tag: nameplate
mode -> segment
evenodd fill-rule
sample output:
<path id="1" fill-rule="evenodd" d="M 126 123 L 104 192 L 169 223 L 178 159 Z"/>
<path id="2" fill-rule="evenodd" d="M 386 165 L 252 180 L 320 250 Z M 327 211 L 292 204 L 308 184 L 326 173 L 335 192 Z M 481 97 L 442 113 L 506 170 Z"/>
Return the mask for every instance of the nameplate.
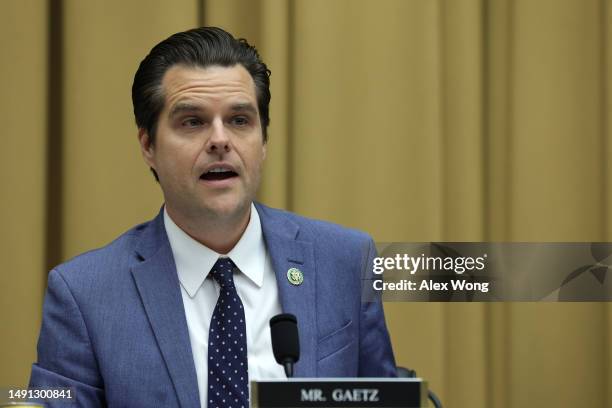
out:
<path id="1" fill-rule="evenodd" d="M 251 382 L 251 399 L 253 408 L 348 407 L 374 407 L 419 408 L 427 406 L 427 383 L 419 378 L 293 378 L 285 380 L 263 380 Z"/>

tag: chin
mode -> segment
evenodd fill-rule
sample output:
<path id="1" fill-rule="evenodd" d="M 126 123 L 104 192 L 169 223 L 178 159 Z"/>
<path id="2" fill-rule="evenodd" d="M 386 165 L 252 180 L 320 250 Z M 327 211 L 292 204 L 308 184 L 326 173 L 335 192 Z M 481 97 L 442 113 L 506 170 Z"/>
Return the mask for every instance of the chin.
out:
<path id="1" fill-rule="evenodd" d="M 208 211 L 207 212 L 211 213 L 220 218 L 226 218 L 239 217 L 243 215 L 246 210 L 247 212 L 250 205 L 250 201 L 249 203 L 233 201 L 227 202 L 223 201 L 223 202 L 208 204 L 206 207 Z"/>

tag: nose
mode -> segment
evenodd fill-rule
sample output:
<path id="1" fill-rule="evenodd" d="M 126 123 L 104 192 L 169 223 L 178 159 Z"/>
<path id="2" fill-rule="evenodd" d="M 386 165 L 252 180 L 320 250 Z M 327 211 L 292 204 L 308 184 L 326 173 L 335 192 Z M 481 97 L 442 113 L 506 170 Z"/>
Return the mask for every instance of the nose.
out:
<path id="1" fill-rule="evenodd" d="M 208 153 L 215 154 L 213 153 L 221 154 L 229 152 L 231 148 L 229 136 L 222 120 L 220 119 L 215 119 L 212 124 L 211 128 L 211 132 L 209 137 L 206 143 L 206 150 Z"/>

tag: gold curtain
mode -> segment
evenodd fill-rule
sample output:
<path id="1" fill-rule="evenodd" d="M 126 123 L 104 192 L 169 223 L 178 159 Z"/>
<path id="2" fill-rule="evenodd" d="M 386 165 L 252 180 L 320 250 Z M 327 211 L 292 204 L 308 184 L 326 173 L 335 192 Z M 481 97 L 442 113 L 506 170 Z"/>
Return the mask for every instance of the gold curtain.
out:
<path id="1" fill-rule="evenodd" d="M 131 81 L 138 63 L 153 44 L 172 33 L 201 24 L 218 25 L 256 44 L 272 71 L 272 101 L 269 151 L 260 198 L 266 204 L 368 231 L 378 241 L 612 241 L 612 118 L 611 0 L 270 0 L 80 1 L 7 0 L 0 4 L 1 67 L 3 148 L 0 155 L 5 190 L 0 215 L 8 233 L 3 234 L 2 321 L 8 328 L 1 340 L 0 385 L 24 385 L 33 360 L 47 267 L 91 248 L 103 245 L 123 231 L 155 214 L 163 198 L 139 156 L 130 98 Z M 385 307 L 398 364 L 416 369 L 449 407 L 612 407 L 612 306 L 606 303 L 515 303 L 481 304 L 386 303 Z"/>

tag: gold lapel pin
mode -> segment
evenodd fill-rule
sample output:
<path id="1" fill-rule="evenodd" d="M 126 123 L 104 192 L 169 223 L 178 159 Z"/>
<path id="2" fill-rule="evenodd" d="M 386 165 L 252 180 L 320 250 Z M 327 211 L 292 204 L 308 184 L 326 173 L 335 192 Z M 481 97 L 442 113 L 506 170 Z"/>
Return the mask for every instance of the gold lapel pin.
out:
<path id="1" fill-rule="evenodd" d="M 296 286 L 302 284 L 304 279 L 303 274 L 298 268 L 290 268 L 287 272 L 287 278 L 290 283 Z"/>

